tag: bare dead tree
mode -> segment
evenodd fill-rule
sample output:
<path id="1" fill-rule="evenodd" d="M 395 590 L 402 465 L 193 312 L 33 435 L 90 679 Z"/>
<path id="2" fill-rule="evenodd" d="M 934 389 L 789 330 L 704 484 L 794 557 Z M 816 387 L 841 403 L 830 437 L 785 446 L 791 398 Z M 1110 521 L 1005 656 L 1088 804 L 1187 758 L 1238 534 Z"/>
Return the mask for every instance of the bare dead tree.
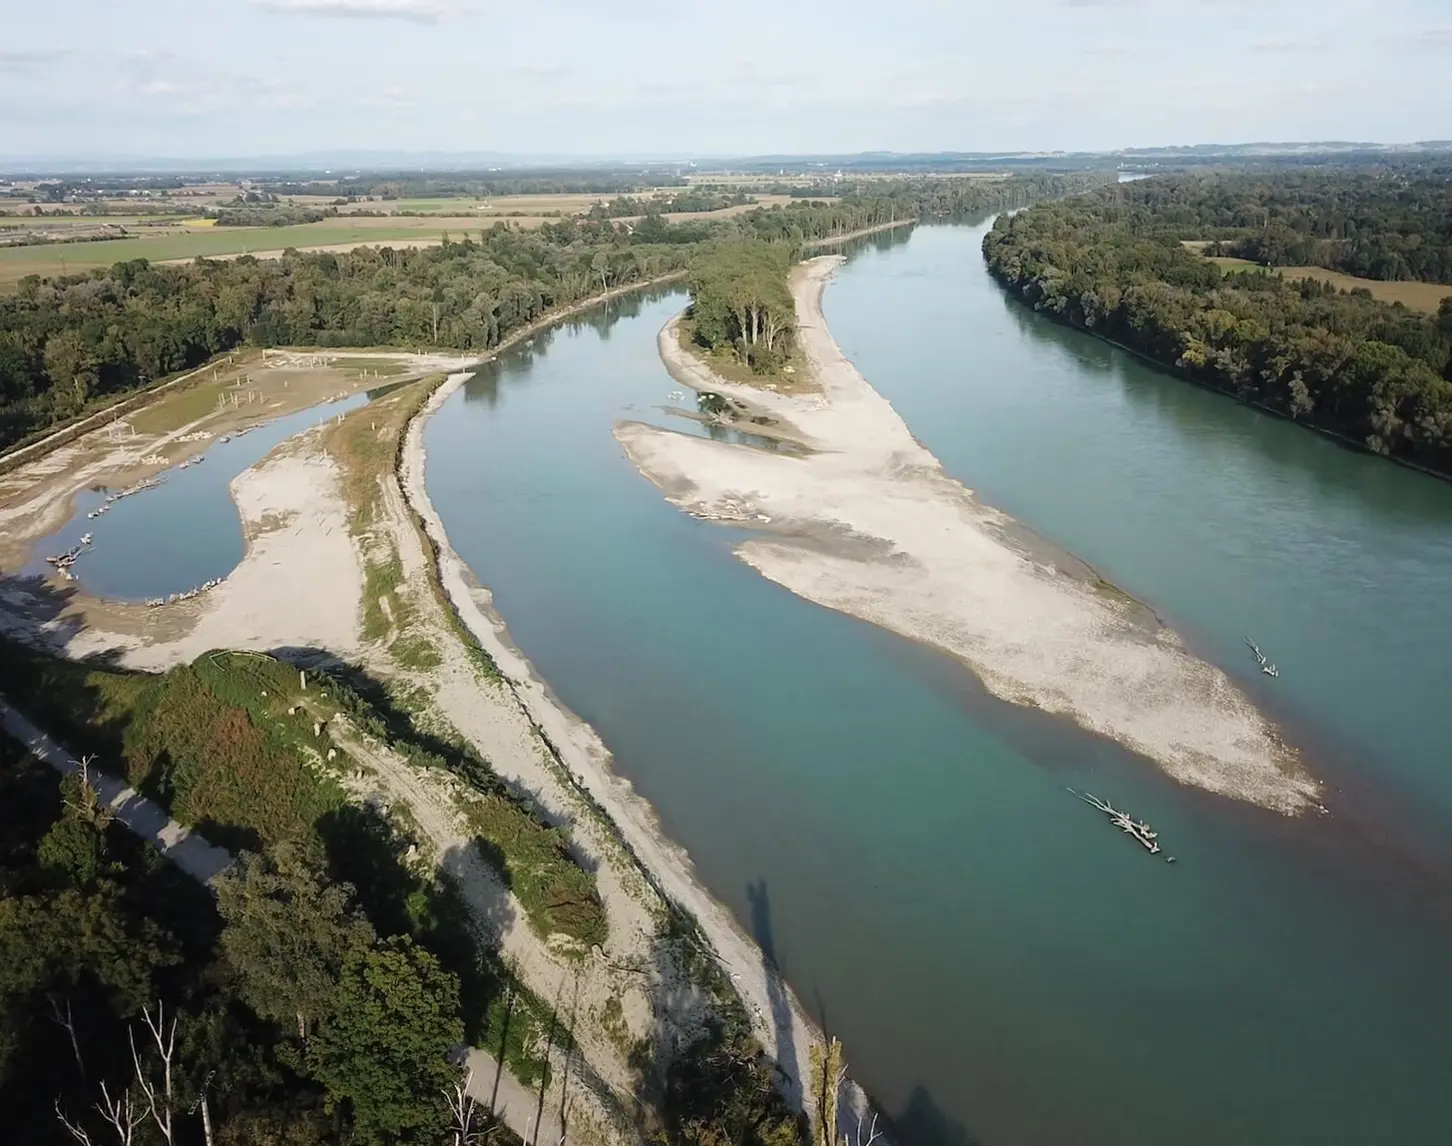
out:
<path id="1" fill-rule="evenodd" d="M 476 1118 L 480 1113 L 480 1106 L 469 1092 L 472 1085 L 473 1071 L 469 1070 L 461 1082 L 456 1082 L 450 1091 L 445 1090 L 445 1096 L 450 1108 L 453 1139 L 453 1146 L 478 1146 L 485 1136 L 486 1129 L 475 1129 Z"/>
<path id="2" fill-rule="evenodd" d="M 883 1136 L 883 1132 L 878 1130 L 878 1114 L 874 1111 L 870 1125 L 865 1127 L 865 1115 L 859 1114 L 856 1133 L 856 1142 L 851 1142 L 847 1134 L 843 1134 L 844 1146 L 873 1146 Z M 864 1128 L 869 1132 L 865 1142 L 863 1138 Z"/>
<path id="3" fill-rule="evenodd" d="M 65 1008 L 63 1014 L 55 996 L 50 996 L 48 1000 L 52 1011 L 52 1021 L 63 1027 L 68 1033 L 76 1063 L 82 1081 L 86 1081 L 86 1072 L 75 1029 L 71 1002 L 68 997 L 65 1002 Z"/>
<path id="4" fill-rule="evenodd" d="M 110 818 L 110 813 L 101 802 L 99 795 L 89 777 L 90 768 L 95 758 L 92 754 L 81 758 L 78 764 L 79 800 L 63 799 L 64 806 L 76 813 L 82 820 L 99 828 L 105 827 Z"/>
<path id="5" fill-rule="evenodd" d="M 115 1133 L 119 1146 L 132 1146 L 136 1131 L 144 1122 L 147 1115 L 134 1101 L 129 1088 L 120 1092 L 117 1098 L 112 1097 L 105 1082 L 101 1086 L 102 1100 L 96 1104 L 96 1109 Z M 61 1123 L 82 1146 L 95 1146 L 94 1141 L 87 1130 L 77 1122 L 73 1122 L 66 1116 L 57 1100 L 55 1107 L 57 1116 Z"/>
<path id="6" fill-rule="evenodd" d="M 113 1127 L 122 1146 L 131 1146 L 137 1129 L 144 1123 L 146 1115 L 134 1101 L 130 1089 L 123 1090 L 115 1100 L 111 1097 L 104 1081 L 102 1087 L 102 1102 L 96 1105 L 106 1122 Z"/>
<path id="7" fill-rule="evenodd" d="M 174 1098 L 172 1072 L 177 1021 L 174 1015 L 169 1028 L 165 1025 L 163 1004 L 159 1000 L 154 1018 L 149 1007 L 144 1009 L 143 1018 L 156 1046 L 162 1065 L 162 1088 L 159 1094 L 155 1084 L 143 1067 L 134 1036 L 134 1030 L 127 1031 L 136 1073 L 136 1081 L 146 1100 L 147 1108 L 146 1114 L 151 1117 L 168 1144 L 173 1143 L 173 1104 Z"/>
<path id="8" fill-rule="evenodd" d="M 73 1137 L 83 1146 L 93 1146 L 92 1140 L 88 1132 L 78 1124 L 71 1121 L 65 1114 L 61 1107 L 59 1099 L 55 1103 L 55 1111 L 58 1119 Z"/>
<path id="9" fill-rule="evenodd" d="M 127 1030 L 135 1074 L 133 1082 L 122 1089 L 113 1097 L 106 1082 L 101 1082 L 101 1099 L 94 1107 L 114 1133 L 120 1146 L 132 1146 L 137 1131 L 149 1118 L 153 1121 L 169 1146 L 174 1142 L 173 1108 L 174 1104 L 173 1069 L 177 1020 L 175 1015 L 168 1026 L 165 1020 L 163 1003 L 158 1002 L 154 1016 L 149 1007 L 143 1010 L 144 1022 L 157 1048 L 162 1066 L 162 1078 L 159 1086 L 143 1066 L 141 1054 L 136 1044 L 134 1027 Z M 95 1141 L 81 1123 L 68 1118 L 57 1099 L 55 1106 L 56 1114 L 62 1124 L 81 1146 L 96 1146 Z M 63 1018 L 58 1004 L 51 999 L 55 1020 L 71 1031 L 74 1048 L 75 1038 L 69 1004 Z M 203 1097 L 203 1119 L 208 1145 L 212 1143 L 210 1119 Z M 132 1090 L 139 1090 L 141 1099 L 137 1099 Z M 77 1063 L 81 1065 L 77 1047 Z"/>

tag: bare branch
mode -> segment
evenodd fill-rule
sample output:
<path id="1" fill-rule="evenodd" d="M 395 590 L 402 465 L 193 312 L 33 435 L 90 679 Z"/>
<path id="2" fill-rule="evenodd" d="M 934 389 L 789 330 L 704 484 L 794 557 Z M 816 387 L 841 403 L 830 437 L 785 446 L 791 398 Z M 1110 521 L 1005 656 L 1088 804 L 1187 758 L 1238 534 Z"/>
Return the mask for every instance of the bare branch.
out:
<path id="1" fill-rule="evenodd" d="M 51 1007 L 53 1021 L 64 1028 L 68 1033 L 76 1062 L 82 1081 L 86 1080 L 86 1074 L 84 1064 L 80 1050 L 74 1024 L 71 1001 L 67 998 L 65 1004 L 65 1010 L 63 1015 L 55 996 L 49 996 L 48 1000 Z"/>
<path id="2" fill-rule="evenodd" d="M 475 1118 L 479 1111 L 478 1105 L 469 1091 L 472 1085 L 473 1071 L 469 1070 L 462 1081 L 454 1084 L 451 1093 L 446 1091 L 445 1096 L 450 1108 L 454 1146 L 476 1146 L 483 1139 L 483 1131 L 474 1129 Z"/>
<path id="3" fill-rule="evenodd" d="M 102 1092 L 102 1102 L 95 1104 L 103 1117 L 115 1130 L 121 1146 L 132 1146 L 136 1129 L 145 1121 L 146 1113 L 136 1107 L 129 1089 L 122 1091 L 119 1098 L 113 1099 L 110 1095 L 106 1084 L 103 1080 L 101 1088 Z"/>
<path id="4" fill-rule="evenodd" d="M 77 1124 L 69 1120 L 61 1108 L 59 1098 L 55 1103 L 55 1111 L 58 1119 L 73 1137 L 83 1146 L 92 1146 L 92 1141 L 87 1131 Z"/>
<path id="5" fill-rule="evenodd" d="M 137 1082 L 147 1100 L 147 1113 L 153 1120 L 168 1144 L 173 1143 L 173 1101 L 172 1068 L 177 1021 L 174 1016 L 168 1031 L 165 1024 L 163 1004 L 159 1000 L 154 1018 L 149 1007 L 144 1009 L 143 1017 L 157 1047 L 163 1066 L 163 1087 L 159 1101 L 156 1087 L 143 1067 L 134 1041 L 134 1029 L 128 1032 Z"/>

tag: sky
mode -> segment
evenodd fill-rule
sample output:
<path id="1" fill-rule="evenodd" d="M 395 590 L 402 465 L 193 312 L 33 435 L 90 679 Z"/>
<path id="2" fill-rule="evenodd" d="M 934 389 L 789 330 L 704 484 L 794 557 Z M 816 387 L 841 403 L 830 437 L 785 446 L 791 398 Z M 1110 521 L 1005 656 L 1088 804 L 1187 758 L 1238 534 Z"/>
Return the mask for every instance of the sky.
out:
<path id="1" fill-rule="evenodd" d="M 0 156 L 230 157 L 350 150 L 505 152 L 509 154 L 690 157 L 863 151 L 1093 150 L 1190 143 L 1333 139 L 1393 142 L 1452 137 L 1452 0 L 729 0 L 83 0 L 66 0 L 59 9 L 31 0 L 0 0 Z"/>

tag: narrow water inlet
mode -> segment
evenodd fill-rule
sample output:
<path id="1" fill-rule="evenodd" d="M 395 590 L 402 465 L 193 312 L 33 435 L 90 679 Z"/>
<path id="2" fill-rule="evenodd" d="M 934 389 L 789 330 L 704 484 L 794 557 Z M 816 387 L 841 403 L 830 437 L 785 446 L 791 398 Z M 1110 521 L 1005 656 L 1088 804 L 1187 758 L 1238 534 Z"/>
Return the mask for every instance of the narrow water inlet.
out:
<path id="1" fill-rule="evenodd" d="M 228 440 L 210 439 L 190 444 L 191 454 L 157 475 L 158 485 L 107 504 L 109 489 L 89 489 L 75 499 L 75 512 L 62 528 L 35 542 L 25 575 L 44 575 L 53 571 L 44 558 L 77 547 L 85 534 L 92 538 L 70 570 L 85 591 L 106 600 L 137 602 L 188 592 L 207 582 L 226 577 L 245 556 L 246 542 L 239 513 L 230 493 L 231 482 L 289 438 L 367 403 L 373 395 L 358 394 L 274 418 Z M 106 512 L 94 518 L 89 515 L 104 505 Z M 201 463 L 187 464 L 190 458 L 200 456 Z"/>

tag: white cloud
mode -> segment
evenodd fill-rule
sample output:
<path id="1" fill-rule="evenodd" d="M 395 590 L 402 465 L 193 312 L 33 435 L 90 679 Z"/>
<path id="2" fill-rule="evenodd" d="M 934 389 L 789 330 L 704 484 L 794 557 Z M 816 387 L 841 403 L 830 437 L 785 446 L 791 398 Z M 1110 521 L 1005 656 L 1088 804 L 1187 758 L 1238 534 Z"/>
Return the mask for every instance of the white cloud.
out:
<path id="1" fill-rule="evenodd" d="M 448 14 L 447 9 L 435 0 L 251 0 L 254 6 L 276 13 L 324 16 L 394 19 L 401 19 L 422 23 L 435 23 Z"/>

